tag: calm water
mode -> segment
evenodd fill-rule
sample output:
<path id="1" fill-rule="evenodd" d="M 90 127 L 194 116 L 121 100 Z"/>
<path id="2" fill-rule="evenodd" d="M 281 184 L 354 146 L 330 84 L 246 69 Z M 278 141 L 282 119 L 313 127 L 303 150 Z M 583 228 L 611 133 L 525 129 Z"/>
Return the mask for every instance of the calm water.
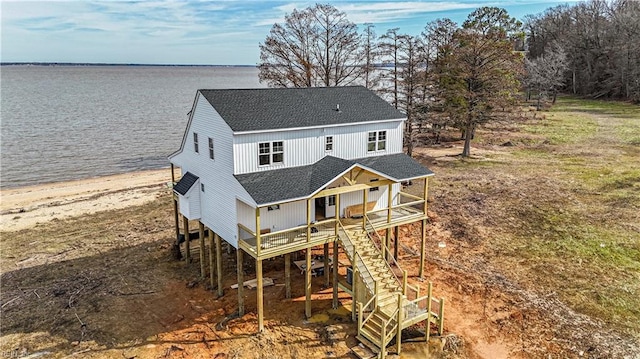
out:
<path id="1" fill-rule="evenodd" d="M 242 88 L 265 87 L 258 82 L 258 69 L 249 67 L 63 66 L 4 66 L 0 69 L 1 87 L 0 98 L 1 142 L 0 187 L 11 187 L 92 177 L 144 169 L 168 167 L 167 156 L 179 147 L 196 91 L 202 88 Z"/>

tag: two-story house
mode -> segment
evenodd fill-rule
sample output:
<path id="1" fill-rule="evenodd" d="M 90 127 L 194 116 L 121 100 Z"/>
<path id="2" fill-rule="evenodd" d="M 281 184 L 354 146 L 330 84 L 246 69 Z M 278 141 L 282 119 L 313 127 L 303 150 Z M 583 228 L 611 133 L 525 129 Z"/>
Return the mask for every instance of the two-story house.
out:
<path id="1" fill-rule="evenodd" d="M 420 297 L 418 291 L 410 287 L 390 252 L 391 232 L 400 225 L 416 222 L 422 222 L 421 262 L 424 263 L 424 252 L 428 181 L 431 171 L 403 153 L 403 133 L 405 116 L 368 89 L 354 87 L 214 90 L 199 90 L 196 95 L 180 149 L 169 157 L 171 164 L 180 168 L 183 175 L 175 185 L 176 231 L 181 214 L 187 234 L 189 220 L 199 221 L 201 236 L 205 227 L 215 236 L 218 261 L 220 254 L 220 239 L 237 249 L 238 263 L 238 284 L 243 282 L 242 267 L 243 255 L 247 254 L 256 259 L 258 328 L 263 331 L 262 260 L 285 255 L 285 273 L 289 271 L 290 253 L 305 249 L 306 315 L 311 316 L 311 248 L 323 245 L 326 258 L 332 243 L 334 303 L 336 307 L 339 286 L 353 296 L 353 314 L 359 319 L 359 336 L 381 349 L 406 326 L 424 320 L 442 324 L 440 310 L 432 310 L 432 298 Z M 340 285 L 337 276 L 338 251 L 343 250 L 354 268 L 352 285 Z M 404 193 L 402 184 L 409 181 L 420 188 L 420 195 Z M 241 284 L 238 288 L 239 312 L 245 311 Z M 218 290 L 221 291 L 221 272 L 218 268 Z M 287 296 L 291 284 L 286 274 Z M 420 264 L 420 277 L 425 269 Z"/>

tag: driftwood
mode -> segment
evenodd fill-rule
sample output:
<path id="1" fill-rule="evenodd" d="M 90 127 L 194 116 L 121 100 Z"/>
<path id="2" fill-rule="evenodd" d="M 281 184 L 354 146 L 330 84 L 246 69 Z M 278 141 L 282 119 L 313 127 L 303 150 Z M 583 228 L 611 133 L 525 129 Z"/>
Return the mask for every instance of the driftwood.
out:
<path id="1" fill-rule="evenodd" d="M 257 279 L 251 279 L 253 280 L 248 280 L 243 282 L 243 286 L 250 288 L 248 289 L 253 289 L 257 288 Z M 264 277 L 266 278 L 263 278 L 263 287 L 265 287 L 274 285 L 274 280 L 268 277 Z M 231 289 L 237 289 L 238 287 L 238 283 L 231 285 Z"/>

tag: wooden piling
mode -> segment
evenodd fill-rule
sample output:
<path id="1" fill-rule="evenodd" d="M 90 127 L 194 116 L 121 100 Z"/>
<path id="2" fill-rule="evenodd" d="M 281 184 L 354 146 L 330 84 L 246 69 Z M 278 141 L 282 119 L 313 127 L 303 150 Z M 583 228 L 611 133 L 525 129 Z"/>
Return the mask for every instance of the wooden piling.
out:
<path id="1" fill-rule="evenodd" d="M 244 301 L 243 290 L 244 286 L 243 285 L 244 281 L 243 268 L 243 253 L 242 249 L 238 248 L 236 249 L 237 257 L 237 271 L 238 293 L 238 310 L 239 316 L 244 316 Z"/>
<path id="2" fill-rule="evenodd" d="M 185 241 L 185 261 L 188 265 L 190 262 L 190 250 L 189 229 L 189 219 L 185 216 L 183 216 L 184 237 Z"/>
<path id="3" fill-rule="evenodd" d="M 205 233 L 204 225 L 200 220 L 199 223 L 199 238 L 200 248 L 199 252 L 200 262 L 200 273 L 201 279 L 205 279 L 205 244 L 204 231 Z"/>
<path id="4" fill-rule="evenodd" d="M 291 298 L 291 255 L 290 253 L 286 253 L 284 257 L 285 259 L 285 296 L 288 300 L 289 299 Z"/>
<path id="5" fill-rule="evenodd" d="M 222 254 L 221 237 L 215 232 L 214 237 L 216 245 L 216 261 L 217 283 L 217 292 L 219 297 L 224 296 L 223 279 L 222 281 L 223 276 L 222 269 Z"/>
<path id="6" fill-rule="evenodd" d="M 214 257 L 214 235 L 213 231 L 209 228 L 209 246 L 208 250 L 209 260 L 209 270 L 210 282 L 210 286 L 213 290 L 215 282 L 214 276 L 215 268 L 215 261 L 216 257 Z"/>
<path id="7" fill-rule="evenodd" d="M 264 292 L 263 281 L 262 260 L 256 259 L 257 296 L 257 301 L 258 323 L 258 331 L 263 333 L 264 329 L 264 313 L 263 292 Z"/>

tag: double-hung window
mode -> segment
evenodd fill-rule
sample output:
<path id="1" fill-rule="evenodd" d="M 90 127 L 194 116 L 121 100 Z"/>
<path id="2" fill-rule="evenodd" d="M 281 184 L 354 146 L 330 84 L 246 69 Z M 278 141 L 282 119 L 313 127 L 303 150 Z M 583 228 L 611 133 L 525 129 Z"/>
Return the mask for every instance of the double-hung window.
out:
<path id="1" fill-rule="evenodd" d="M 214 159 L 214 147 L 213 140 L 212 138 L 208 138 L 209 153 L 210 159 Z"/>
<path id="2" fill-rule="evenodd" d="M 368 133 L 367 148 L 368 152 L 378 151 L 382 151 L 386 149 L 386 131 L 374 131 Z"/>
<path id="3" fill-rule="evenodd" d="M 259 155 L 259 165 L 263 166 L 272 164 L 283 163 L 284 159 L 284 150 L 283 141 L 275 141 L 273 142 L 263 142 L 258 144 L 259 146 L 258 157 Z"/>
<path id="4" fill-rule="evenodd" d="M 325 139 L 325 151 L 327 152 L 331 152 L 333 149 L 333 136 L 326 136 Z"/>
<path id="5" fill-rule="evenodd" d="M 197 153 L 199 153 L 199 147 L 198 138 L 198 134 L 194 132 L 193 135 L 194 151 Z"/>

